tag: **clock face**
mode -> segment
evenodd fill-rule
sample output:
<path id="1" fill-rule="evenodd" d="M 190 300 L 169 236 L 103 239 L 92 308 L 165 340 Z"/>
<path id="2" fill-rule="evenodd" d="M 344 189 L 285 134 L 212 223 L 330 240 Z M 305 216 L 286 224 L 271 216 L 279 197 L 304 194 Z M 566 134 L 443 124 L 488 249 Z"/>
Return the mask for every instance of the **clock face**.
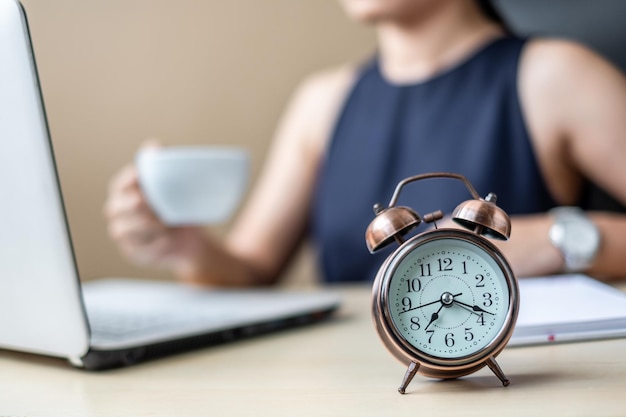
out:
<path id="1" fill-rule="evenodd" d="M 495 255 L 489 253 L 487 245 L 476 243 L 477 239 L 467 232 L 453 238 L 444 232 L 439 236 L 432 236 L 415 242 L 408 251 L 403 251 L 396 266 L 390 270 L 387 294 L 388 308 L 395 332 L 400 338 L 431 359 L 456 360 L 475 355 L 490 345 L 499 335 L 507 323 L 509 309 L 510 293 L 506 275 Z"/>

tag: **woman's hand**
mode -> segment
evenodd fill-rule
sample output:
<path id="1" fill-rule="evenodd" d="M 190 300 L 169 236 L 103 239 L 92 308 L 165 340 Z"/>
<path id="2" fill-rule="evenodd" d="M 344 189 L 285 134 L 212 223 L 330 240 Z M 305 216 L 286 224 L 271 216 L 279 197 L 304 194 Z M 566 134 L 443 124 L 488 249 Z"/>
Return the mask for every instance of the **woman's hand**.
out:
<path id="1" fill-rule="evenodd" d="M 110 182 L 107 200 L 104 207 L 104 214 L 108 222 L 108 230 L 111 237 L 118 245 L 123 254 L 130 260 L 139 265 L 168 269 L 173 271 L 190 268 L 192 263 L 199 262 L 207 244 L 207 238 L 203 229 L 198 227 L 170 227 L 161 222 L 151 209 L 139 185 L 137 171 L 134 165 L 129 165 L 122 169 Z"/>

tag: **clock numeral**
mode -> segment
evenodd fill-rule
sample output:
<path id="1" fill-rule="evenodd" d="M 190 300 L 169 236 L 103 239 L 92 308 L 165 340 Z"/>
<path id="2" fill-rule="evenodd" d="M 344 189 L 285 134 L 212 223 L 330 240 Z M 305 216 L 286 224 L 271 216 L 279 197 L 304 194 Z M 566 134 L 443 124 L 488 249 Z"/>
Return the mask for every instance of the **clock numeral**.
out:
<path id="1" fill-rule="evenodd" d="M 483 294 L 483 297 L 486 299 L 483 301 L 483 305 L 486 307 L 492 306 L 493 302 L 491 298 L 493 296 L 489 293 L 487 292 Z"/>
<path id="2" fill-rule="evenodd" d="M 410 298 L 408 297 L 403 297 L 402 302 L 403 308 L 404 306 L 404 311 L 406 311 L 411 310 L 412 306 L 412 302 Z"/>
<path id="3" fill-rule="evenodd" d="M 431 268 L 430 263 L 425 263 L 427 264 L 421 264 L 419 265 L 420 269 L 420 273 L 422 277 L 429 276 L 431 276 Z"/>
<path id="4" fill-rule="evenodd" d="M 475 277 L 475 278 L 478 282 L 474 285 L 477 287 L 485 287 L 484 280 L 484 276 L 481 274 L 477 274 Z"/>
<path id="5" fill-rule="evenodd" d="M 447 333 L 444 339 L 447 347 L 453 347 L 455 343 L 454 338 L 453 340 L 454 334 L 452 333 Z"/>
<path id="6" fill-rule="evenodd" d="M 470 330 L 473 328 L 465 328 L 465 340 L 468 341 L 472 341 L 474 337 L 473 333 Z"/>
<path id="7" fill-rule="evenodd" d="M 452 259 L 450 258 L 442 258 L 444 259 L 439 258 L 438 260 L 439 272 L 447 271 L 451 271 L 453 270 L 452 263 Z"/>
<path id="8" fill-rule="evenodd" d="M 462 262 L 463 270 L 463 274 L 467 274 L 467 268 L 466 261 L 464 261 Z"/>
<path id="9" fill-rule="evenodd" d="M 434 332 L 434 330 L 426 330 L 426 333 L 429 334 L 428 343 L 432 343 L 432 339 Z"/>
<path id="10" fill-rule="evenodd" d="M 421 291 L 421 282 L 418 278 L 414 278 L 406 281 L 407 283 L 407 288 L 408 286 L 407 292 L 417 292 Z"/>
<path id="11" fill-rule="evenodd" d="M 478 316 L 476 323 L 478 323 L 482 326 L 486 325 L 485 324 L 484 317 L 484 313 L 480 313 Z"/>
<path id="12" fill-rule="evenodd" d="M 416 331 L 420 329 L 421 327 L 419 323 L 419 317 L 415 316 L 414 316 L 412 317 L 411 318 L 411 330 Z"/>

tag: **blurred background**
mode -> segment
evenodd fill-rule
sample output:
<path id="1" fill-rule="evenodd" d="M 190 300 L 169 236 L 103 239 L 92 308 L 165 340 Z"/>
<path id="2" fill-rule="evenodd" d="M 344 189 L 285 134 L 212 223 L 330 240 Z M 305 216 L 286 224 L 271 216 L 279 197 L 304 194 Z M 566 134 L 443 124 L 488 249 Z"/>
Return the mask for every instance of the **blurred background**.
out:
<path id="1" fill-rule="evenodd" d="M 135 268 L 123 258 L 108 237 L 102 211 L 109 179 L 120 168 L 131 161 L 138 146 L 147 138 L 158 138 L 164 145 L 187 144 L 239 145 L 248 148 L 252 155 L 253 178 L 258 172 L 279 117 L 294 88 L 304 77 L 318 70 L 366 57 L 373 51 L 374 39 L 370 31 L 349 21 L 336 1 L 278 0 L 235 0 L 231 1 L 173 0 L 22 0 L 29 22 L 78 265 L 82 279 L 110 276 L 165 278 L 169 275 L 159 271 Z M 294 275 L 311 274 L 311 262 L 305 251 L 299 258 Z M 217 233 L 222 233 L 227 226 L 221 226 Z"/>
<path id="2" fill-rule="evenodd" d="M 158 138 L 164 145 L 191 144 L 239 145 L 248 148 L 252 155 L 253 181 L 261 165 L 278 119 L 292 91 L 303 78 L 315 71 L 368 57 L 375 49 L 373 32 L 348 20 L 336 0 L 22 0 L 28 17 L 80 274 L 83 279 L 107 276 L 168 278 L 164 272 L 135 268 L 123 259 L 108 237 L 102 211 L 109 179 L 124 165 L 131 161 L 138 146 L 147 138 Z M 626 56 L 624 52 L 626 0 L 494 0 L 514 30 L 521 34 L 544 34 L 570 38 L 586 43 L 625 69 Z M 290 279 L 306 281 L 316 274 L 307 246 L 287 274 Z M 223 225 L 216 232 L 223 233 L 229 225 Z"/>

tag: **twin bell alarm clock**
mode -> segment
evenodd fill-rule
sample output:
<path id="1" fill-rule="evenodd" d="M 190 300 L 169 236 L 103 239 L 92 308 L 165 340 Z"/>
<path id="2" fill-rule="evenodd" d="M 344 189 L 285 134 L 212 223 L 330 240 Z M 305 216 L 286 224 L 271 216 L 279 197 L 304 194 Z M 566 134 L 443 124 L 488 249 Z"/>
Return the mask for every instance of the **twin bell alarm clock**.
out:
<path id="1" fill-rule="evenodd" d="M 457 378 L 474 372 L 487 365 L 506 387 L 509 381 L 496 361 L 496 357 L 505 347 L 513 332 L 519 309 L 519 288 L 511 268 L 498 248 L 487 239 L 507 240 L 510 235 L 511 224 L 508 215 L 496 205 L 496 196 L 490 192 L 483 200 L 464 176 L 452 173 L 428 173 L 407 178 L 399 182 L 387 208 L 374 205 L 376 216 L 366 230 L 366 244 L 371 253 L 393 242 L 400 246 L 385 260 L 378 272 L 373 286 L 372 311 L 375 327 L 386 348 L 408 368 L 398 390 L 403 394 L 416 373 L 435 378 Z M 437 228 L 436 221 L 443 218 L 443 213 L 438 211 L 421 216 L 411 208 L 396 205 L 401 190 L 409 183 L 434 178 L 447 178 L 462 181 L 473 198 L 460 204 L 452 214 L 452 219 L 464 228 Z M 433 227 L 404 241 L 404 236 L 422 222 L 433 223 Z"/>

